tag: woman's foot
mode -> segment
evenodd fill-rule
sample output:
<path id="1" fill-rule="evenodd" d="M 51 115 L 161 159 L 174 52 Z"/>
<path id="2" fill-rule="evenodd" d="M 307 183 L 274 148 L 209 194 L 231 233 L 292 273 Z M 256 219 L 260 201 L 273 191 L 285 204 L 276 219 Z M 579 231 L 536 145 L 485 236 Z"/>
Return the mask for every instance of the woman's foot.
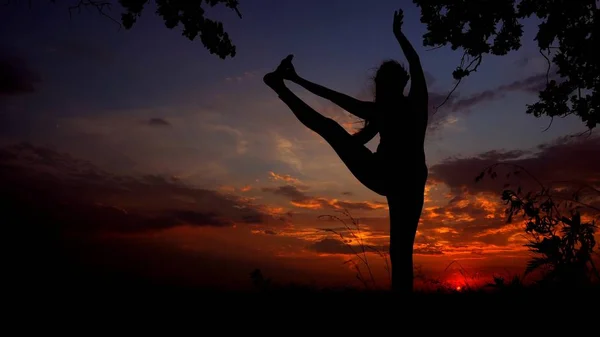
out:
<path id="1" fill-rule="evenodd" d="M 280 64 L 275 71 L 266 74 L 263 78 L 264 83 L 276 91 L 281 88 L 285 86 L 283 81 L 285 72 L 291 67 L 293 71 L 293 66 L 291 62 L 294 55 L 290 54 L 286 58 L 282 60 Z"/>
<path id="2" fill-rule="evenodd" d="M 283 78 L 287 80 L 294 81 L 299 78 L 295 70 L 294 66 L 292 62 L 293 58 L 293 54 L 290 54 L 281 62 L 277 70 L 281 71 Z"/>
<path id="3" fill-rule="evenodd" d="M 285 86 L 281 72 L 278 69 L 274 71 L 266 74 L 263 78 L 263 82 L 270 87 L 275 91 L 277 91 L 285 87 Z"/>

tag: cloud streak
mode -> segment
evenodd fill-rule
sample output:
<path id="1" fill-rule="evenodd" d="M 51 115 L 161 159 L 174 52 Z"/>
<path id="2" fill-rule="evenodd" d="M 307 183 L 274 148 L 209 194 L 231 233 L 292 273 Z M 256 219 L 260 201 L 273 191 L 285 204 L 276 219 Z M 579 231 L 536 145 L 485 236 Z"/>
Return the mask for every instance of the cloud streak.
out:
<path id="1" fill-rule="evenodd" d="M 272 220 L 271 214 L 266 212 L 264 207 L 252 204 L 251 200 L 206 189 L 195 188 L 187 185 L 176 178 L 152 175 L 135 177 L 114 175 L 99 169 L 89 162 L 76 159 L 69 155 L 45 148 L 24 143 L 0 149 L 0 167 L 3 173 L 2 178 L 3 193 L 10 198 L 22 215 L 38 212 L 45 215 L 45 221 L 51 222 L 69 230 L 87 232 L 99 231 L 120 232 L 147 232 L 185 225 L 198 226 L 233 226 L 237 224 L 265 224 Z"/>
<path id="2" fill-rule="evenodd" d="M 455 93 L 446 100 L 447 93 L 444 94 L 435 92 L 430 92 L 429 99 L 430 110 L 429 112 L 431 121 L 429 126 L 429 130 L 435 132 L 447 125 L 452 124 L 459 115 L 465 115 L 470 113 L 475 106 L 504 98 L 508 93 L 515 92 L 523 92 L 532 94 L 536 94 L 545 87 L 547 79 L 546 73 L 539 73 L 514 81 L 510 83 L 498 86 L 495 88 L 477 92 L 461 98 L 459 94 Z M 551 75 L 549 79 L 555 79 L 557 75 Z M 442 105 L 445 100 L 446 102 Z"/>
<path id="3" fill-rule="evenodd" d="M 444 183 L 456 192 L 467 190 L 473 192 L 498 192 L 504 183 L 514 183 L 518 182 L 531 184 L 531 179 L 527 180 L 527 177 L 511 176 L 512 180 L 498 179 L 497 181 L 487 180 L 476 183 L 474 179 L 483 169 L 495 163 L 502 162 L 523 167 L 540 181 L 550 183 L 570 181 L 575 184 L 587 183 L 595 185 L 600 184 L 600 137 L 560 138 L 550 143 L 541 145 L 530 151 L 517 150 L 509 151 L 489 151 L 469 158 L 450 158 L 430 168 L 430 179 L 434 181 Z M 515 169 L 507 170 L 500 169 L 501 178 Z"/>
<path id="4" fill-rule="evenodd" d="M 150 118 L 147 123 L 149 124 L 147 125 L 158 127 L 166 127 L 171 126 L 171 123 L 170 123 L 166 120 L 162 118 Z"/>
<path id="5" fill-rule="evenodd" d="M 314 210 L 326 209 L 339 210 L 359 210 L 370 211 L 382 209 L 387 209 L 387 203 L 374 201 L 361 201 L 363 202 L 348 201 L 311 196 L 300 190 L 295 185 L 283 185 L 285 186 L 273 187 L 266 187 L 262 188 L 262 191 L 284 197 L 290 200 L 291 205 L 300 208 Z"/>

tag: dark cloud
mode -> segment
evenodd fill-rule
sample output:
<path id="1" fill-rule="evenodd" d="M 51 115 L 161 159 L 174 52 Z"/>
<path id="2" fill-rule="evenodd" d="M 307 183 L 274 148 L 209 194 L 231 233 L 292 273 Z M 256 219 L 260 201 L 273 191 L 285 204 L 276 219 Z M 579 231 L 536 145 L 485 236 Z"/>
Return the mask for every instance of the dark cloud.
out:
<path id="1" fill-rule="evenodd" d="M 359 210 L 374 210 L 387 207 L 387 203 L 374 201 L 375 202 L 364 202 L 345 201 L 334 199 L 332 200 L 320 197 L 314 197 L 307 194 L 294 185 L 285 185 L 274 188 L 270 187 L 262 188 L 262 191 L 285 197 L 289 199 L 295 206 L 303 208 L 322 209 L 336 209 Z"/>
<path id="2" fill-rule="evenodd" d="M 166 217 L 176 219 L 182 224 L 203 225 L 218 226 L 222 226 L 233 225 L 233 221 L 222 219 L 220 216 L 213 212 L 206 213 L 193 211 L 189 210 L 172 210 L 174 211 L 164 213 L 168 216 Z M 260 217 L 253 217 L 253 216 L 248 219 L 250 223 L 255 222 L 261 223 Z M 242 218 L 246 221 L 246 215 Z"/>
<path id="3" fill-rule="evenodd" d="M 65 229 L 80 231 L 98 231 L 131 232 L 158 230 L 181 225 L 204 226 L 228 226 L 238 223 L 260 224 L 268 221 L 269 215 L 262 212 L 258 206 L 252 205 L 238 197 L 222 194 L 216 191 L 196 188 L 186 185 L 174 178 L 152 175 L 134 177 L 114 175 L 99 169 L 90 163 L 50 149 L 25 143 L 0 149 L 0 180 L 3 187 L 1 195 L 6 204 L 12 205 L 13 219 L 27 225 L 39 220 L 44 223 L 51 223 Z"/>
<path id="4" fill-rule="evenodd" d="M 418 248 L 414 248 L 413 250 L 413 254 L 420 255 L 443 255 L 444 253 L 441 249 L 441 248 L 434 246 L 427 246 L 429 247 Z"/>
<path id="5" fill-rule="evenodd" d="M 326 238 L 319 241 L 313 243 L 307 247 L 308 249 L 318 253 L 327 254 L 345 254 L 352 255 L 362 251 L 362 249 L 359 245 L 353 244 L 351 240 L 342 241 L 338 239 Z M 386 251 L 388 247 L 371 247 L 374 249 L 381 251 Z"/>
<path id="6" fill-rule="evenodd" d="M 274 188 L 267 187 L 262 189 L 263 192 L 268 192 L 277 195 L 283 196 L 290 199 L 291 201 L 300 202 L 310 199 L 305 193 L 299 190 L 296 186 L 290 185 L 285 185 Z"/>
<path id="7" fill-rule="evenodd" d="M 533 75 L 521 80 L 518 80 L 509 84 L 500 86 L 497 90 L 506 92 L 509 91 L 523 91 L 535 94 L 544 89 L 548 80 L 555 79 L 557 77 L 550 74 L 547 77 L 545 73 L 541 74 Z"/>
<path id="8" fill-rule="evenodd" d="M 523 224 L 519 221 L 510 224 L 506 222 L 505 211 L 506 206 L 501 201 L 500 194 L 505 187 L 521 187 L 523 192 L 540 190 L 539 181 L 547 187 L 556 187 L 554 194 L 559 198 L 570 198 L 573 192 L 584 186 L 591 186 L 600 189 L 600 137 L 561 138 L 549 143 L 541 145 L 531 151 L 508 151 L 498 150 L 490 151 L 468 158 L 452 158 L 431 167 L 430 182 L 434 184 L 444 184 L 451 188 L 451 196 L 447 204 L 425 207 L 421 216 L 422 223 L 419 228 L 421 235 L 417 237 L 415 249 L 422 251 L 429 251 L 433 244 L 437 250 L 479 255 L 486 254 L 488 249 L 493 249 L 494 253 L 508 252 L 522 246 L 526 237 Z M 495 170 L 498 174 L 496 179 L 485 178 L 477 183 L 474 178 L 487 167 L 499 162 L 512 164 L 517 166 L 500 166 Z M 583 191 L 579 200 L 596 207 L 600 207 L 600 196 L 598 192 L 588 189 Z M 441 241 L 444 245 L 435 245 Z"/>
<path id="9" fill-rule="evenodd" d="M 0 96 L 5 95 L 15 95 L 27 93 L 31 93 L 35 91 L 35 84 L 41 81 L 39 74 L 31 69 L 25 60 L 18 57 L 4 55 L 0 55 Z"/>
<path id="10" fill-rule="evenodd" d="M 336 239 L 327 238 L 316 242 L 308 246 L 308 249 L 312 250 L 319 253 L 330 254 L 353 254 L 352 249 L 347 245 L 349 244 Z"/>
<path id="11" fill-rule="evenodd" d="M 506 93 L 514 91 L 522 91 L 536 94 L 545 87 L 547 79 L 548 79 L 545 73 L 541 74 L 537 74 L 529 76 L 523 79 L 517 80 L 508 84 L 502 85 L 490 90 L 486 90 L 452 102 L 448 107 L 453 112 L 463 111 L 467 110 L 473 106 L 481 103 L 498 99 L 504 97 Z M 550 79 L 555 79 L 556 76 L 550 76 Z"/>
<path id="12" fill-rule="evenodd" d="M 353 194 L 353 192 L 345 191 L 346 192 L 342 192 L 341 194 L 347 196 L 352 196 Z"/>
<path id="13" fill-rule="evenodd" d="M 442 106 L 438 109 L 434 109 L 439 106 L 446 100 L 448 93 L 429 92 L 430 118 L 430 123 L 429 127 L 430 131 L 435 131 L 447 123 L 447 115 L 466 114 L 470 113 L 470 109 L 477 105 L 503 98 L 507 93 L 519 91 L 535 94 L 544 89 L 547 79 L 557 79 L 557 75 L 551 71 L 547 78 L 546 73 L 533 75 L 492 89 L 479 92 L 461 98 L 459 92 L 454 92 Z"/>
<path id="14" fill-rule="evenodd" d="M 258 214 L 253 214 L 243 215 L 241 218 L 241 222 L 251 224 L 260 224 L 266 222 L 265 214 L 264 214 L 256 213 Z"/>
<path id="15" fill-rule="evenodd" d="M 504 183 L 511 183 L 530 184 L 534 183 L 533 179 L 527 177 L 527 173 L 513 167 L 503 168 L 498 168 L 499 178 L 495 180 L 485 179 L 476 183 L 474 178 L 484 169 L 493 164 L 500 162 L 516 165 L 523 168 L 544 183 L 551 183 L 568 181 L 575 184 L 600 184 L 600 137 L 596 136 L 590 137 L 561 138 L 551 143 L 540 145 L 535 153 L 530 153 L 523 151 L 491 151 L 469 158 L 452 158 L 431 167 L 430 177 L 432 181 L 441 182 L 447 185 L 456 192 L 465 189 L 474 192 L 498 192 Z M 514 175 L 515 171 L 520 175 Z"/>
<path id="16" fill-rule="evenodd" d="M 166 120 L 162 118 L 152 118 L 147 121 L 148 125 L 152 126 L 163 127 L 167 126 L 171 126 L 171 123 Z"/>
<path id="17" fill-rule="evenodd" d="M 546 81 L 546 74 L 536 74 L 538 75 L 533 75 L 521 80 L 518 80 L 508 84 L 499 86 L 493 89 L 475 93 L 469 96 L 449 102 L 448 106 L 446 107 L 449 111 L 454 113 L 459 112 L 468 112 L 469 109 L 476 105 L 483 103 L 503 98 L 508 92 L 517 91 L 522 91 L 532 93 L 537 93 L 545 87 Z"/>
<path id="18" fill-rule="evenodd" d="M 506 151 L 491 150 L 483 153 L 478 156 L 478 157 L 485 160 L 490 160 L 499 161 L 503 160 L 516 159 L 530 153 L 529 151 L 518 150 Z"/>
<path id="19" fill-rule="evenodd" d="M 100 204 L 93 205 L 84 203 L 67 203 L 63 202 L 55 204 L 51 203 L 53 208 L 48 215 L 48 221 L 64 230 L 80 232 L 102 231 L 115 232 L 145 232 L 165 229 L 181 225 L 204 226 L 232 226 L 232 221 L 226 217 L 219 216 L 213 213 L 205 213 L 188 210 L 158 211 L 153 214 L 140 211 L 130 211 L 114 206 L 108 206 Z M 35 207 L 35 205 L 26 205 L 26 207 Z M 45 207 L 46 212 L 50 211 Z"/>
<path id="20" fill-rule="evenodd" d="M 472 107 L 476 105 L 487 101 L 491 101 L 496 99 L 501 98 L 505 95 L 505 92 L 499 91 L 496 88 L 492 90 L 488 90 L 476 93 L 464 98 L 458 99 L 450 103 L 448 107 L 447 107 L 449 111 L 454 113 L 459 112 L 465 112 Z"/>

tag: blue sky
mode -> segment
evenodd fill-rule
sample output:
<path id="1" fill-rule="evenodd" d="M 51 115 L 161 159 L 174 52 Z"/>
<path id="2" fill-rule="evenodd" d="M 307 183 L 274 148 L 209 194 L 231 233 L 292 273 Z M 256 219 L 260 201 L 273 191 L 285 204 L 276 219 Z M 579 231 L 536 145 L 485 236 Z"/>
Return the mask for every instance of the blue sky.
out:
<path id="1" fill-rule="evenodd" d="M 183 105 L 206 106 L 214 105 L 217 96 L 235 97 L 241 101 L 273 98 L 271 93 L 260 81 L 261 75 L 273 67 L 288 53 L 294 53 L 298 71 L 307 78 L 345 92 L 357 94 L 368 90 L 368 81 L 374 67 L 386 58 L 404 58 L 391 32 L 391 17 L 395 9 L 402 7 L 405 12 L 405 32 L 420 53 L 424 67 L 434 79 L 429 88 L 445 94 L 452 86 L 451 72 L 458 63 L 461 54 L 444 49 L 426 52 L 420 43 L 425 27 L 420 23 L 418 9 L 410 2 L 382 1 L 371 7 L 360 1 L 298 2 L 263 1 L 260 5 L 242 3 L 243 20 L 228 10 L 215 10 L 214 18 L 223 18 L 227 29 L 237 46 L 238 54 L 234 59 L 221 60 L 205 51 L 199 42 L 191 42 L 180 36 L 178 30 L 166 30 L 159 18 L 148 11 L 131 31 L 118 31 L 115 24 L 93 12 L 74 14 L 70 21 L 66 7 L 40 4 L 29 10 L 24 4 L 14 5 L 10 11 L 4 11 L 2 29 L 5 39 L 3 49 L 24 57 L 43 79 L 34 96 L 27 96 L 27 115 L 40 114 L 49 119 L 65 116 L 100 115 L 107 111 L 167 108 L 173 114 Z M 470 133 L 459 138 L 471 140 L 467 143 L 449 135 L 458 145 L 447 149 L 453 152 L 469 151 L 473 146 L 471 139 L 487 135 L 492 147 L 503 146 L 512 148 L 531 144 L 579 126 L 575 123 L 564 122 L 546 135 L 536 133 L 548 120 L 537 120 L 522 113 L 525 104 L 536 97 L 516 94 L 507 99 L 479 106 L 458 124 Z M 502 58 L 486 58 L 479 72 L 461 84 L 458 93 L 465 95 L 517 80 L 541 70 L 536 49 L 529 42 L 521 51 Z M 245 73 L 254 75 L 251 81 L 234 85 L 223 80 L 241 76 Z M 518 68 L 513 65 L 524 57 L 535 58 L 537 65 Z M 510 129 L 515 135 L 502 140 L 495 130 Z M 248 115 L 251 107 L 235 106 L 235 114 Z M 528 28 L 526 40 L 531 41 L 534 31 Z M 431 153 L 432 160 L 443 154 L 436 152 Z M 529 141 L 526 145 L 522 134 L 526 134 Z M 454 143 L 448 138 L 445 143 Z"/>

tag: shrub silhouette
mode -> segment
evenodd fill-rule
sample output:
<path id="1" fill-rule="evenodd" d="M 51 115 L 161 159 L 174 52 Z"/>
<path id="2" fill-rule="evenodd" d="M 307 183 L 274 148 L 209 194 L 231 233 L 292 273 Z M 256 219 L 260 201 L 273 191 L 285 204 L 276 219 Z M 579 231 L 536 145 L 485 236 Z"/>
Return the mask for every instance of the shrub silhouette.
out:
<path id="1" fill-rule="evenodd" d="M 596 221 L 592 216 L 600 216 L 600 209 L 581 201 L 581 195 L 585 190 L 600 195 L 600 191 L 591 186 L 585 185 L 572 192 L 569 198 L 556 194 L 556 189 L 545 185 L 523 167 L 508 163 L 497 163 L 483 170 L 476 178 L 477 182 L 485 176 L 495 179 L 498 175 L 496 169 L 500 165 L 511 167 L 513 176 L 524 173 L 536 183 L 537 189 L 532 191 L 524 192 L 520 185 L 515 189 L 509 189 L 506 184 L 501 197 L 507 207 L 505 211 L 507 224 L 513 222 L 515 216 L 521 215 L 524 220 L 525 228 L 529 241 L 526 245 L 535 256 L 528 261 L 525 271 L 524 276 L 543 268 L 542 279 L 537 284 L 544 285 L 576 286 L 589 285 L 595 279 L 600 280 L 599 274 L 592 257 L 596 243 L 594 235 L 597 227 Z M 592 219 L 588 221 L 582 220 L 582 211 Z M 496 280 L 496 284 L 503 285 L 503 280 Z"/>

